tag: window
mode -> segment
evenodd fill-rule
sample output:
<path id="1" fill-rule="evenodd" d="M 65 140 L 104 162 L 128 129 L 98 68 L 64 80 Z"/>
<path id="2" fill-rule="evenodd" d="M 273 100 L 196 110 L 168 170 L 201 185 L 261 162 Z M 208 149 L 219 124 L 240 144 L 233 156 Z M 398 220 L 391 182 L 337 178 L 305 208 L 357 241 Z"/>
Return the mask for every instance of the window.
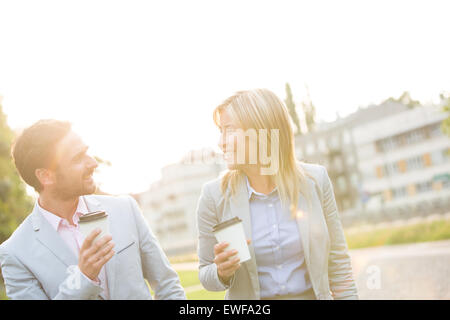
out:
<path id="1" fill-rule="evenodd" d="M 424 167 L 424 163 L 423 158 L 422 156 L 418 156 L 411 158 L 407 160 L 407 165 L 409 169 L 413 170 L 417 169 L 421 169 Z"/>
<path id="2" fill-rule="evenodd" d="M 446 150 L 439 150 L 432 152 L 431 155 L 432 164 L 434 165 L 438 165 L 443 163 L 446 161 L 445 156 L 446 156 L 445 151 Z"/>
<path id="3" fill-rule="evenodd" d="M 347 184 L 345 178 L 346 177 L 341 176 L 339 178 L 338 176 L 337 182 L 338 188 L 339 186 L 340 191 L 345 192 L 347 189 Z"/>
<path id="4" fill-rule="evenodd" d="M 440 123 L 437 124 L 433 125 L 431 125 L 429 133 L 431 138 L 439 137 L 442 136 L 442 132 L 440 127 Z"/>
<path id="5" fill-rule="evenodd" d="M 427 192 L 432 190 L 432 185 L 431 181 L 427 181 L 425 182 L 419 183 L 416 185 L 416 189 L 418 193 L 420 193 Z"/>
<path id="6" fill-rule="evenodd" d="M 320 140 L 319 138 L 318 144 L 318 148 L 321 153 L 325 153 L 327 152 L 327 148 L 326 143 L 324 139 L 325 138 L 321 138 Z"/>
<path id="7" fill-rule="evenodd" d="M 343 136 L 343 141 L 345 145 L 347 145 L 351 143 L 351 137 L 349 131 L 345 130 L 347 131 L 344 131 Z"/>
<path id="8" fill-rule="evenodd" d="M 354 173 L 351 176 L 351 184 L 355 187 L 359 186 L 358 185 L 359 180 L 358 178 L 358 174 Z"/>
<path id="9" fill-rule="evenodd" d="M 334 169 L 338 172 L 340 172 L 344 169 L 343 168 L 342 158 L 338 157 L 336 157 L 333 162 Z"/>
<path id="10" fill-rule="evenodd" d="M 348 155 L 346 161 L 349 166 L 352 166 L 356 163 L 355 162 L 354 156 L 350 155 Z"/>
<path id="11" fill-rule="evenodd" d="M 306 153 L 307 155 L 311 155 L 314 154 L 315 150 L 315 147 L 313 143 L 312 142 L 308 142 L 310 143 L 307 143 L 306 148 Z"/>
<path id="12" fill-rule="evenodd" d="M 397 188 L 393 190 L 393 197 L 396 198 L 401 198 L 406 196 L 407 195 L 407 191 L 405 187 L 399 187 L 401 188 Z"/>
<path id="13" fill-rule="evenodd" d="M 407 135 L 406 139 L 408 144 L 412 144 L 417 143 L 425 139 L 424 130 L 422 129 L 419 129 L 412 131 Z"/>
<path id="14" fill-rule="evenodd" d="M 388 163 L 384 166 L 384 170 L 386 174 L 386 175 L 390 176 L 396 174 L 400 171 L 397 163 Z"/>
<path id="15" fill-rule="evenodd" d="M 331 149 L 338 149 L 339 147 L 339 140 L 337 135 L 332 135 L 330 138 L 330 145 Z"/>

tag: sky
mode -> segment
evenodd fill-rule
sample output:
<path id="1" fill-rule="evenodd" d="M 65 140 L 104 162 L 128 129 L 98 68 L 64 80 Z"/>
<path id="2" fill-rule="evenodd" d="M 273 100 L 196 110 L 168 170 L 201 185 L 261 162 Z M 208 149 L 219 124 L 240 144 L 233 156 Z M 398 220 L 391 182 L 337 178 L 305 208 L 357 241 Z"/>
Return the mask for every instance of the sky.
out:
<path id="1" fill-rule="evenodd" d="M 216 146 L 220 135 L 212 120 L 212 109 L 236 91 L 261 87 L 272 89 L 280 98 L 285 99 L 285 83 L 290 82 L 295 102 L 306 98 L 306 85 L 317 110 L 318 121 L 332 121 L 338 112 L 342 117 L 361 107 L 380 102 L 391 96 L 397 97 L 407 90 L 414 98 L 426 103 L 437 100 L 441 91 L 450 91 L 450 43 L 448 39 L 450 28 L 450 2 L 446 1 L 209 1 L 95 1 L 42 1 L 0 0 L 0 94 L 9 125 L 15 129 L 25 128 L 41 118 L 53 118 L 72 121 L 75 131 L 82 136 L 93 154 L 111 162 L 112 166 L 100 170 L 97 178 L 103 191 L 118 194 L 143 192 L 159 177 L 162 166 L 178 161 L 189 150 Z"/>

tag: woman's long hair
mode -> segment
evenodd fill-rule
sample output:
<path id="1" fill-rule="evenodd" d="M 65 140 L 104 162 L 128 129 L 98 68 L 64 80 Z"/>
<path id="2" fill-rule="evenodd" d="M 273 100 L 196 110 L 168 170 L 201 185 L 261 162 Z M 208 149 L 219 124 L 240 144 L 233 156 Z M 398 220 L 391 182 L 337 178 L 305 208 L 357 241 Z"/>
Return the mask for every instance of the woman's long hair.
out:
<path id="1" fill-rule="evenodd" d="M 303 194 L 310 205 L 310 197 L 307 182 L 306 173 L 296 160 L 294 134 L 292 123 L 285 105 L 274 93 L 266 89 L 254 89 L 256 90 L 241 91 L 237 92 L 214 109 L 213 116 L 214 122 L 218 127 L 220 124 L 220 112 L 224 111 L 228 111 L 232 119 L 238 126 L 244 130 L 251 129 L 261 132 L 259 129 L 267 129 L 267 136 L 268 146 L 266 150 L 271 150 L 271 138 L 270 129 L 279 129 L 278 170 L 271 177 L 276 186 L 283 205 L 290 204 L 289 208 L 293 218 L 297 213 L 297 206 L 299 198 L 299 192 Z M 236 193 L 237 186 L 241 183 L 245 183 L 243 171 L 237 167 L 226 171 L 221 180 L 221 187 L 223 194 L 230 187 L 232 195 Z"/>

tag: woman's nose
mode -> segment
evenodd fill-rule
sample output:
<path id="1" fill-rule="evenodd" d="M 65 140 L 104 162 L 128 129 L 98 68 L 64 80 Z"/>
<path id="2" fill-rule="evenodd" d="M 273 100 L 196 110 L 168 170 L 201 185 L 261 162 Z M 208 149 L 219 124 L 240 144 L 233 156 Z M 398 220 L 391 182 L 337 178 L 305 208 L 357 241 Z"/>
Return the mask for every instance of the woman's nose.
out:
<path id="1" fill-rule="evenodd" d="M 224 134 L 221 134 L 218 142 L 218 147 L 224 152 L 226 150 L 226 146 Z"/>

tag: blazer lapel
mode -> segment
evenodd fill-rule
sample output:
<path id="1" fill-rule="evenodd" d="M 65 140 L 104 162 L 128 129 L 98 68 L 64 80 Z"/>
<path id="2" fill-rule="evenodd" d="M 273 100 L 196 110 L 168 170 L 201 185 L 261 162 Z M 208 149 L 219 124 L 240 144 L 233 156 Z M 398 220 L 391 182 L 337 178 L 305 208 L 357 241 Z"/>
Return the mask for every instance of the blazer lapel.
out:
<path id="1" fill-rule="evenodd" d="M 115 273 L 116 265 L 116 254 L 114 254 L 112 258 L 105 264 L 106 270 L 106 276 L 108 285 L 109 297 L 112 301 L 115 291 L 116 271 Z M 98 200 L 93 197 L 87 196 L 83 196 L 87 207 L 90 212 L 95 211 L 106 211 Z M 113 222 L 110 214 L 108 218 L 109 226 L 109 230 L 113 238 L 113 241 L 118 245 L 118 241 L 115 238 L 119 235 L 120 230 L 115 231 Z M 113 248 L 117 251 L 117 247 Z"/>
<path id="2" fill-rule="evenodd" d="M 78 265 L 78 260 L 76 256 L 66 244 L 56 231 L 52 227 L 42 214 L 39 211 L 39 210 L 36 204 L 32 213 L 32 220 L 33 228 L 35 232 L 37 240 L 48 249 L 62 262 L 67 266 L 74 265 Z"/>
<path id="3" fill-rule="evenodd" d="M 236 194 L 230 197 L 230 208 L 231 212 L 237 216 L 242 220 L 247 240 L 248 239 L 252 239 L 252 232 L 250 210 L 249 205 L 248 192 L 245 182 L 244 184 L 241 178 L 241 183 L 239 183 L 238 190 L 236 190 Z M 251 257 L 251 260 L 243 263 L 243 266 L 247 269 L 257 299 L 261 298 L 260 297 L 260 291 L 256 260 L 254 249 L 252 244 L 250 244 L 249 249 Z"/>

